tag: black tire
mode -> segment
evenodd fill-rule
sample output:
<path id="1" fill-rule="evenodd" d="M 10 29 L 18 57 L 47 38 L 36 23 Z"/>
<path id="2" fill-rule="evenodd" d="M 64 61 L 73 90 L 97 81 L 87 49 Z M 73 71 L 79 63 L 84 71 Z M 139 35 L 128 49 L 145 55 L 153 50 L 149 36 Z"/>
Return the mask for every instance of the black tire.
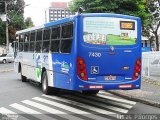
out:
<path id="1" fill-rule="evenodd" d="M 44 94 L 49 95 L 51 94 L 51 87 L 48 86 L 48 79 L 46 71 L 44 71 L 42 75 L 42 90 Z"/>
<path id="2" fill-rule="evenodd" d="M 99 90 L 85 90 L 87 91 L 82 91 L 82 94 L 87 95 L 94 95 L 98 94 Z"/>
<path id="3" fill-rule="evenodd" d="M 22 82 L 27 82 L 27 77 L 22 75 L 22 68 L 21 71 L 21 78 Z"/>
<path id="4" fill-rule="evenodd" d="M 6 63 L 6 59 L 3 59 L 2 63 L 3 62 L 4 65 Z"/>

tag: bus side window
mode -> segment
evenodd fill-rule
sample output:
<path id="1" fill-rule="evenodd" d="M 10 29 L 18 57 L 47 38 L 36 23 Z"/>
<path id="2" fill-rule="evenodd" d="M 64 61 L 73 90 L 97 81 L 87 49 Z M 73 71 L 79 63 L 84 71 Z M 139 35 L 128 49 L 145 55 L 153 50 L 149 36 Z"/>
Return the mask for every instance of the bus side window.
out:
<path id="1" fill-rule="evenodd" d="M 63 25 L 62 28 L 62 38 L 69 38 L 73 37 L 73 23 L 71 23 L 69 24 Z"/>
<path id="2" fill-rule="evenodd" d="M 24 50 L 23 49 L 24 43 L 23 45 L 24 41 L 24 36 L 25 35 L 21 34 L 19 36 L 19 50 L 20 52 Z"/>
<path id="3" fill-rule="evenodd" d="M 30 51 L 33 52 L 34 51 L 34 47 L 35 37 L 35 31 L 34 31 L 30 33 Z"/>
<path id="4" fill-rule="evenodd" d="M 29 49 L 29 33 L 25 33 L 24 40 L 24 50 L 26 53 Z"/>
<path id="5" fill-rule="evenodd" d="M 58 53 L 59 52 L 59 48 L 60 40 L 52 40 L 51 43 L 51 51 L 54 52 Z"/>
<path id="6" fill-rule="evenodd" d="M 19 52 L 23 51 L 23 43 L 19 43 Z"/>
<path id="7" fill-rule="evenodd" d="M 50 50 L 55 53 L 58 53 L 59 52 L 60 40 L 60 26 L 59 26 L 52 28 L 51 42 L 51 45 Z"/>
<path id="8" fill-rule="evenodd" d="M 70 40 L 62 40 L 61 43 L 61 53 L 71 53 L 72 41 L 72 39 L 68 39 Z"/>
<path id="9" fill-rule="evenodd" d="M 52 32 L 51 39 L 60 39 L 60 26 L 59 26 L 52 28 Z"/>
<path id="10" fill-rule="evenodd" d="M 36 52 L 41 52 L 42 40 L 42 32 L 43 34 L 42 29 L 39 30 L 37 32 L 36 40 L 35 45 L 36 43 L 35 48 Z"/>
<path id="11" fill-rule="evenodd" d="M 50 28 L 46 29 L 45 28 L 43 35 L 43 43 L 42 52 L 49 52 L 50 40 Z"/>
<path id="12" fill-rule="evenodd" d="M 61 47 L 61 53 L 71 53 L 72 44 L 73 34 L 73 23 L 68 24 L 64 25 L 62 27 L 62 32 Z"/>

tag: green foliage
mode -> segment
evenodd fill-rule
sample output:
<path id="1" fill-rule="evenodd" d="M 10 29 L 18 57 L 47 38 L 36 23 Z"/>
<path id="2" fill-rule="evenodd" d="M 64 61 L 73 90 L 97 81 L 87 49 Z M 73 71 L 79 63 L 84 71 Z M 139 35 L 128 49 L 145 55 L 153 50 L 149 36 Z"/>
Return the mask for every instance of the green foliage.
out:
<path id="1" fill-rule="evenodd" d="M 15 35 L 16 31 L 20 30 L 30 27 L 34 26 L 33 25 L 33 21 L 31 25 L 31 23 L 26 23 L 24 19 L 24 16 L 23 16 L 25 4 L 24 0 L 3 0 L 1 1 L 6 1 L 7 3 L 7 11 L 8 9 L 7 13 L 9 26 L 8 25 L 9 35 L 9 42 L 11 42 L 15 40 Z M 5 22 L 2 22 L 1 20 L 0 25 L 0 44 L 6 43 L 5 42 L 5 37 L 6 31 Z M 32 21 L 31 18 L 30 21 Z"/>
<path id="2" fill-rule="evenodd" d="M 18 13 L 14 10 L 13 10 L 9 12 L 8 11 L 9 22 L 8 20 L 9 24 L 9 28 L 8 26 L 9 32 L 9 38 L 10 42 L 14 41 L 15 39 L 15 34 L 17 30 L 20 30 L 25 28 L 25 26 L 23 14 L 16 14 Z"/>
<path id="3" fill-rule="evenodd" d="M 5 28 L 5 21 L 4 23 L 1 19 L 0 22 L 0 45 L 2 45 L 6 44 L 5 39 L 6 41 L 6 36 L 5 31 L 6 33 Z"/>
<path id="4" fill-rule="evenodd" d="M 70 10 L 75 12 L 77 11 L 79 7 L 83 7 L 85 10 L 85 12 L 90 13 L 113 13 L 129 15 L 141 17 L 144 27 L 145 21 L 149 15 L 147 11 L 146 10 L 145 6 L 146 2 L 145 0 L 94 0 L 96 1 L 90 0 L 73 0 L 73 4 L 70 5 Z"/>
<path id="5" fill-rule="evenodd" d="M 18 12 L 18 14 L 23 14 L 24 12 L 24 8 L 23 7 L 25 4 L 24 0 L 3 0 L 8 2 L 6 3 L 8 4 L 7 7 L 7 9 L 10 11 L 14 10 Z"/>
<path id="6" fill-rule="evenodd" d="M 10 42 L 14 41 L 15 39 L 15 34 L 17 30 L 20 30 L 25 28 L 24 18 L 23 15 L 24 11 L 24 7 L 25 3 L 24 0 L 14 0 L 9 2 L 8 3 L 8 8 L 7 6 L 8 12 L 8 18 L 9 28 L 8 26 L 9 32 L 9 38 Z"/>
<path id="7" fill-rule="evenodd" d="M 0 1 L 0 14 L 3 13 L 5 13 L 5 2 Z"/>
<path id="8" fill-rule="evenodd" d="M 9 15 L 9 26 L 12 26 L 16 28 L 16 30 L 20 30 L 25 28 L 24 18 L 22 14 L 16 14 L 18 13 L 14 10 L 13 10 L 10 12 L 9 13 L 8 17 Z"/>
<path id="9" fill-rule="evenodd" d="M 146 27 L 145 25 L 144 30 L 146 34 L 146 36 L 147 34 L 149 38 L 153 38 L 153 37 L 155 38 L 156 46 L 157 51 L 159 51 L 159 42 L 158 35 L 158 31 L 160 28 L 160 0 L 146 0 L 146 4 L 147 2 L 146 7 L 147 9 L 150 14 L 150 17 L 149 15 L 147 20 L 146 21 L 146 25 L 145 23 Z M 151 43 L 153 40 L 154 39 L 151 39 Z"/>
<path id="10" fill-rule="evenodd" d="M 31 18 L 29 17 L 25 19 L 25 27 L 27 28 L 34 27 L 34 25 Z"/>

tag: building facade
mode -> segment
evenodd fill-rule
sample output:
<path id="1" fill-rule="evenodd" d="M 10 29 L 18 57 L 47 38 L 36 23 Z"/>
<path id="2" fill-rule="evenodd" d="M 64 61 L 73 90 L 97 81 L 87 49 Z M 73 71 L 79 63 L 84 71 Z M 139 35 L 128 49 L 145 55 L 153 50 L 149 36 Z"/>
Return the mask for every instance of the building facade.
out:
<path id="1" fill-rule="evenodd" d="M 72 13 L 72 12 L 68 10 L 69 3 L 67 2 L 52 2 L 50 6 L 50 7 L 45 10 L 45 23 L 58 20 L 68 17 L 72 16 L 76 13 Z"/>
<path id="2" fill-rule="evenodd" d="M 142 51 L 145 52 L 152 51 L 156 51 L 156 44 L 155 37 L 152 42 L 149 40 L 149 38 L 142 36 Z M 159 50 L 160 48 L 160 33 L 159 35 Z"/>

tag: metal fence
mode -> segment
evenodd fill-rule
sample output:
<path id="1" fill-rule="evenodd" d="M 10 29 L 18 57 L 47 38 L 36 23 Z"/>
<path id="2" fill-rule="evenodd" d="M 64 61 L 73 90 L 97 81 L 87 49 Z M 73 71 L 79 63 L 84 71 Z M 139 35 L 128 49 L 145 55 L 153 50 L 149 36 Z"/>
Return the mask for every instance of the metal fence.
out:
<path id="1" fill-rule="evenodd" d="M 142 55 L 142 77 L 148 78 L 148 79 L 160 81 L 160 52 L 144 52 Z"/>

